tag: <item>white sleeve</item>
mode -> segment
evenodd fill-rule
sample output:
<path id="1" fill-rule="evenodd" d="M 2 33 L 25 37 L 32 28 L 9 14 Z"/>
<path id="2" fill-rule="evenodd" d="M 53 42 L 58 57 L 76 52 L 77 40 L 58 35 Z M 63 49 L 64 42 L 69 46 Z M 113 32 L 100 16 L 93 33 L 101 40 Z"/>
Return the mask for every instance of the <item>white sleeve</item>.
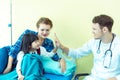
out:
<path id="1" fill-rule="evenodd" d="M 70 56 L 74 58 L 80 58 L 89 54 L 92 53 L 92 49 L 91 49 L 94 42 L 94 40 L 91 40 L 85 44 L 81 47 L 76 49 L 69 49 L 68 56 Z"/>
<path id="2" fill-rule="evenodd" d="M 55 53 L 54 54 L 51 50 L 51 52 L 47 52 L 45 48 L 41 46 L 40 47 L 40 53 L 41 51 L 40 55 L 43 56 L 48 57 L 52 57 Z"/>
<path id="3" fill-rule="evenodd" d="M 118 79 L 116 80 L 119 80 L 120 79 L 120 75 L 119 75 L 115 77 Z"/>
<path id="4" fill-rule="evenodd" d="M 18 60 L 16 67 L 16 69 L 17 71 L 21 69 L 21 64 L 24 54 L 24 52 L 22 51 L 20 51 L 17 56 L 17 60 Z"/>

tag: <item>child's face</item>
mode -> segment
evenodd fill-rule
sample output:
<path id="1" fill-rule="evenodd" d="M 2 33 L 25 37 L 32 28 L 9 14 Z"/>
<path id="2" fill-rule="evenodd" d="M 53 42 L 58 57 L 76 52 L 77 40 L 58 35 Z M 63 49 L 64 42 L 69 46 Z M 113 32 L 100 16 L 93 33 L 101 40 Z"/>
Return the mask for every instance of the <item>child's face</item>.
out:
<path id="1" fill-rule="evenodd" d="M 36 50 L 37 48 L 38 50 L 41 44 L 39 40 L 34 40 L 36 41 L 32 42 L 32 49 L 35 49 Z"/>

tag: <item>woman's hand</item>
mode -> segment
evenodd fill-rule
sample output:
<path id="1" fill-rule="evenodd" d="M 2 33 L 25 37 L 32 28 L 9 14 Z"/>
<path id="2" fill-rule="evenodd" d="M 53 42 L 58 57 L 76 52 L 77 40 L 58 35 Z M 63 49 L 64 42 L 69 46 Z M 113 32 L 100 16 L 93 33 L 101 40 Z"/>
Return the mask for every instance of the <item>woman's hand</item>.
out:
<path id="1" fill-rule="evenodd" d="M 11 71 L 11 67 L 9 66 L 4 70 L 3 74 L 5 74 Z"/>
<path id="2" fill-rule="evenodd" d="M 64 73 L 66 70 L 66 64 L 65 60 L 61 58 L 59 62 L 60 62 L 60 65 L 62 73 Z"/>
<path id="3" fill-rule="evenodd" d="M 12 68 L 13 58 L 10 56 L 9 55 L 8 62 L 7 66 L 3 73 L 4 74 L 5 74 L 11 71 Z"/>

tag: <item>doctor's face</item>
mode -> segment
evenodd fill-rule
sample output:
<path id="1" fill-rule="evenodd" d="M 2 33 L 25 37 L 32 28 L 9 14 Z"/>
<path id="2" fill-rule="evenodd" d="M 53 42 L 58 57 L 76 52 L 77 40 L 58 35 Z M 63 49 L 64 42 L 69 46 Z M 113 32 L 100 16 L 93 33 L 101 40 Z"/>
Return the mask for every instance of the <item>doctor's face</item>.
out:
<path id="1" fill-rule="evenodd" d="M 97 23 L 93 23 L 92 30 L 93 35 L 95 39 L 101 39 L 103 34 L 102 29 L 101 29 L 99 24 Z"/>

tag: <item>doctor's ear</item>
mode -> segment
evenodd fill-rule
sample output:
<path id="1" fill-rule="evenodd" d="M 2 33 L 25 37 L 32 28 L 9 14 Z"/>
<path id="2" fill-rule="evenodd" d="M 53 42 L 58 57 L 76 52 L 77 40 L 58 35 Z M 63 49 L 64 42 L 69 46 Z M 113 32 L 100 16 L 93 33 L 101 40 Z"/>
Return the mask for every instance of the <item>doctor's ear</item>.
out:
<path id="1" fill-rule="evenodd" d="M 104 33 L 107 32 L 108 32 L 108 28 L 107 27 L 103 27 L 102 29 Z"/>

